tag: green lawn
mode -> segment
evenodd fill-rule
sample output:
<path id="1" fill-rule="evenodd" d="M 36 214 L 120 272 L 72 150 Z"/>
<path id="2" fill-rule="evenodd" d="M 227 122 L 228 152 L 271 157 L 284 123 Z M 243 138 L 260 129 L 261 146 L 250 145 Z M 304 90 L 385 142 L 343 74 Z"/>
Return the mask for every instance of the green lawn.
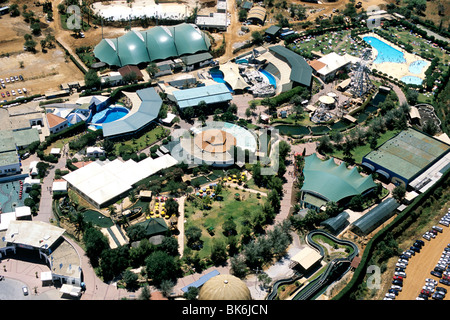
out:
<path id="1" fill-rule="evenodd" d="M 352 152 L 353 157 L 356 163 L 360 163 L 362 162 L 362 158 L 366 155 L 372 150 L 369 145 L 365 145 L 356 147 Z M 377 140 L 377 147 L 378 147 L 388 140 L 395 136 L 399 131 L 395 130 L 391 131 L 387 131 L 380 136 Z M 344 158 L 343 151 L 341 150 L 336 150 L 330 155 L 337 158 L 342 159 Z"/>
<path id="2" fill-rule="evenodd" d="M 121 145 L 129 145 L 133 147 L 137 151 L 144 149 L 149 146 L 160 140 L 164 133 L 169 133 L 169 130 L 161 126 L 155 128 L 137 138 L 132 138 L 129 140 L 123 142 L 119 142 L 115 144 L 116 154 L 119 154 L 119 149 Z"/>
<path id="3" fill-rule="evenodd" d="M 232 216 L 234 223 L 235 221 L 238 236 L 241 234 L 242 224 L 251 214 L 259 209 L 265 198 L 257 199 L 257 195 L 241 190 L 236 190 L 233 188 L 224 188 L 220 194 L 223 198 L 223 201 L 213 201 L 211 209 L 207 210 L 202 210 L 194 205 L 194 201 L 187 201 L 185 204 L 185 214 L 186 218 L 185 231 L 191 226 L 196 226 L 202 230 L 202 235 L 203 247 L 199 252 L 201 258 L 208 257 L 210 254 L 213 239 L 218 239 L 226 241 L 226 237 L 223 233 L 222 224 Z M 235 193 L 237 193 L 246 198 L 243 200 L 235 200 Z M 214 235 L 209 234 L 206 229 L 213 226 L 214 230 Z"/>

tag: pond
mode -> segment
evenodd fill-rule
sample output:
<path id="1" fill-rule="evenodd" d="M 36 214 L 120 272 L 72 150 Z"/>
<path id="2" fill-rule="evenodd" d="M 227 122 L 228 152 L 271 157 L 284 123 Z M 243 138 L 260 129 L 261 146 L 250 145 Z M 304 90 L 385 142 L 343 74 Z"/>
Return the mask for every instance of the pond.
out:
<path id="1" fill-rule="evenodd" d="M 274 127 L 279 130 L 280 134 L 286 135 L 301 136 L 310 134 L 310 132 L 309 128 L 304 126 L 286 125 L 278 125 Z"/>

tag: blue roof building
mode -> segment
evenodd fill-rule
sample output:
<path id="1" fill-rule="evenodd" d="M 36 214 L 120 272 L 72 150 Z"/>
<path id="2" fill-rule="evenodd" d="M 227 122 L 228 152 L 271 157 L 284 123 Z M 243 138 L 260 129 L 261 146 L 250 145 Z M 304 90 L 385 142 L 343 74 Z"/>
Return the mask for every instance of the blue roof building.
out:
<path id="1" fill-rule="evenodd" d="M 218 84 L 174 91 L 173 94 L 176 102 L 181 110 L 190 107 L 197 107 L 202 100 L 208 105 L 223 103 L 227 103 L 232 100 L 232 96 L 227 86 L 223 83 Z"/>

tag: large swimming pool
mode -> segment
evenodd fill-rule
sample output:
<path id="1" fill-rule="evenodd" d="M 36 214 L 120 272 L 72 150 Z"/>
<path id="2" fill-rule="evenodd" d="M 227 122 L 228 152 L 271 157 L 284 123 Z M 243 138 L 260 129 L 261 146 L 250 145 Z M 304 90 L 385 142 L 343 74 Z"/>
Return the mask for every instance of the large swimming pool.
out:
<path id="1" fill-rule="evenodd" d="M 405 63 L 406 61 L 402 52 L 392 47 L 388 44 L 374 37 L 366 36 L 362 39 L 369 44 L 375 49 L 376 49 L 378 53 L 376 58 L 373 63 L 377 64 L 387 62 L 401 63 Z"/>
<path id="2" fill-rule="evenodd" d="M 91 123 L 98 125 L 115 121 L 120 119 L 127 115 L 129 111 L 127 108 L 120 106 L 115 105 L 117 106 L 111 106 L 95 114 L 92 118 Z"/>

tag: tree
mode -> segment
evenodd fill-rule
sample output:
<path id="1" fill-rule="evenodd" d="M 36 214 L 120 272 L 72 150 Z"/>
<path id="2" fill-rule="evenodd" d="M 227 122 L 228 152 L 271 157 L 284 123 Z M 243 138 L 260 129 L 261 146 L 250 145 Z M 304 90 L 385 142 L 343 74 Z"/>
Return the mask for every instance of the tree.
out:
<path id="1" fill-rule="evenodd" d="M 139 276 L 130 270 L 126 270 L 123 275 L 123 279 L 128 289 L 133 289 L 137 287 L 138 285 L 138 281 L 137 283 L 138 277 Z"/>
<path id="2" fill-rule="evenodd" d="M 236 234 L 236 227 L 237 227 L 235 222 L 233 220 L 231 216 L 227 221 L 226 220 L 222 227 L 223 229 L 223 233 L 228 237 Z"/>
<path id="3" fill-rule="evenodd" d="M 128 84 L 128 83 L 133 82 L 137 80 L 137 76 L 136 72 L 132 71 L 131 72 L 124 75 L 122 79 L 122 81 Z"/>
<path id="4" fill-rule="evenodd" d="M 212 262 L 216 265 L 217 265 L 221 264 L 225 262 L 227 258 L 227 252 L 225 243 L 221 240 L 215 239 L 213 239 L 213 241 L 211 249 L 211 255 L 210 257 Z"/>
<path id="5" fill-rule="evenodd" d="M 195 226 L 189 226 L 185 231 L 185 235 L 187 239 L 187 246 L 193 248 L 197 248 L 201 243 L 201 229 Z"/>
<path id="6" fill-rule="evenodd" d="M 98 76 L 96 71 L 92 69 L 91 69 L 85 74 L 84 78 L 86 87 L 90 89 L 99 89 L 101 84 L 101 81 L 99 76 Z"/>
<path id="7" fill-rule="evenodd" d="M 404 199 L 406 192 L 406 191 L 405 187 L 401 184 L 400 184 L 393 189 L 392 194 L 395 200 L 396 200 L 399 202 L 400 202 Z"/>
<path id="8" fill-rule="evenodd" d="M 167 214 L 170 216 L 174 213 L 177 217 L 179 214 L 179 210 L 178 212 L 179 206 L 179 205 L 177 201 L 172 198 L 170 198 L 165 202 L 165 206 Z"/>
<path id="9" fill-rule="evenodd" d="M 363 200 L 362 196 L 358 194 L 358 195 L 353 196 L 349 203 L 349 207 L 351 210 L 358 211 L 362 211 L 363 207 Z"/>
<path id="10" fill-rule="evenodd" d="M 24 47 L 26 51 L 28 51 L 35 52 L 35 48 L 37 44 L 37 42 L 32 39 L 27 39 L 29 40 L 25 40 Z"/>
<path id="11" fill-rule="evenodd" d="M 85 245 L 86 251 L 86 255 L 88 256 L 93 267 L 97 267 L 98 265 L 99 259 L 103 251 L 109 248 L 109 243 L 107 239 L 100 230 L 93 227 L 86 229 L 83 235 L 83 241 Z"/>
<path id="12" fill-rule="evenodd" d="M 159 72 L 159 68 L 157 67 L 156 63 L 153 62 L 151 63 L 147 66 L 146 70 L 151 77 L 154 77 L 155 74 Z"/>
<path id="13" fill-rule="evenodd" d="M 253 31 L 251 34 L 252 41 L 255 45 L 259 45 L 263 43 L 264 41 L 263 35 L 258 31 Z"/>
<path id="14" fill-rule="evenodd" d="M 240 9 L 238 13 L 238 18 L 240 22 L 244 22 L 247 18 L 248 13 L 247 12 L 245 9 Z"/>
<path id="15" fill-rule="evenodd" d="M 187 300 L 197 300 L 198 292 L 199 294 L 199 289 L 197 287 L 191 286 L 190 286 L 187 291 L 183 294 L 183 297 Z"/>
<path id="16" fill-rule="evenodd" d="M 145 269 L 147 273 L 148 278 L 152 280 L 154 285 L 159 287 L 165 279 L 166 280 L 175 281 L 181 274 L 181 267 L 179 259 L 177 257 L 173 257 L 164 252 L 160 251 L 156 251 L 151 254 L 145 259 Z"/>
<path id="17" fill-rule="evenodd" d="M 318 149 L 319 153 L 324 154 L 329 153 L 333 151 L 333 147 L 331 143 L 330 139 L 328 135 L 323 135 L 319 140 L 319 144 L 317 148 L 317 151 Z"/>
<path id="18" fill-rule="evenodd" d="M 163 242 L 159 245 L 159 249 L 162 251 L 163 251 L 172 256 L 178 256 L 179 254 L 179 250 L 178 252 L 179 247 L 178 242 L 175 238 L 171 237 L 166 237 L 161 241 Z"/>
<path id="19" fill-rule="evenodd" d="M 9 8 L 11 18 L 12 17 L 16 17 L 20 15 L 20 13 L 18 9 L 18 5 L 16 4 L 11 4 Z"/>
<path id="20" fill-rule="evenodd" d="M 246 261 L 244 257 L 245 256 L 239 256 L 235 255 L 237 256 L 232 257 L 230 261 L 231 263 L 231 271 L 233 275 L 239 278 L 245 278 L 245 277 L 247 273 L 247 268 Z"/>

